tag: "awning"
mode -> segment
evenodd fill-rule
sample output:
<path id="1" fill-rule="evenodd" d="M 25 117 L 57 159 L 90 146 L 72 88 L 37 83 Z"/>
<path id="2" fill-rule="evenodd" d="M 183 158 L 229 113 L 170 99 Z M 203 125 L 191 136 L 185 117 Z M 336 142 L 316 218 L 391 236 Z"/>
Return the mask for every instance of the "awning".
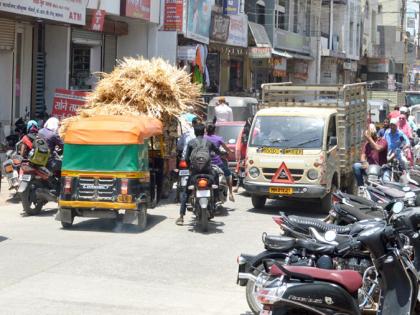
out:
<path id="1" fill-rule="evenodd" d="M 312 56 L 299 54 L 293 53 L 291 54 L 294 59 L 299 59 L 311 61 L 315 59 Z"/>
<path id="2" fill-rule="evenodd" d="M 251 33 L 255 42 L 256 47 L 272 47 L 271 43 L 265 28 L 263 25 L 252 22 L 248 22 Z"/>
<path id="3" fill-rule="evenodd" d="M 291 59 L 289 58 L 293 58 L 293 56 L 289 53 L 285 51 L 272 49 L 272 55 L 275 55 L 281 57 Z"/>

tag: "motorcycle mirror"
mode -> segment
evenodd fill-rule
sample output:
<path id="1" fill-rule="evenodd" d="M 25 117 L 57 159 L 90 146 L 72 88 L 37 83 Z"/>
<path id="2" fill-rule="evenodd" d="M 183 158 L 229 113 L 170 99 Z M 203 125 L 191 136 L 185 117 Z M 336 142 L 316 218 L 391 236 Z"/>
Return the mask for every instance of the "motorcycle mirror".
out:
<path id="1" fill-rule="evenodd" d="M 336 231 L 332 230 L 330 230 L 325 233 L 324 237 L 326 241 L 331 242 L 335 240 L 337 236 L 337 235 Z"/>
<path id="2" fill-rule="evenodd" d="M 404 203 L 400 201 L 399 201 L 395 203 L 392 208 L 392 211 L 394 214 L 398 214 L 402 212 L 400 211 L 402 211 L 404 207 Z"/>

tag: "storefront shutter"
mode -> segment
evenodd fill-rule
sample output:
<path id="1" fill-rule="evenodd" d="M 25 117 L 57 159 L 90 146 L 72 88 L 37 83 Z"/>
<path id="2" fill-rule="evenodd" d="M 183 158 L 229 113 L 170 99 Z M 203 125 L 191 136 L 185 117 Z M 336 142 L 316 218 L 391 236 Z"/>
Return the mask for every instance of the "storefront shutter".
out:
<path id="1" fill-rule="evenodd" d="M 115 35 L 105 35 L 104 42 L 104 56 L 103 71 L 108 73 L 111 72 L 116 64 L 117 38 Z"/>
<path id="2" fill-rule="evenodd" d="M 72 42 L 76 44 L 80 44 L 94 46 L 101 46 L 102 44 L 102 39 L 103 33 L 98 32 L 94 32 L 83 30 L 84 29 L 73 28 L 72 31 Z"/>
<path id="3" fill-rule="evenodd" d="M 14 49 L 15 37 L 15 23 L 13 20 L 3 19 L 1 17 L 0 22 L 0 50 L 12 50 Z"/>

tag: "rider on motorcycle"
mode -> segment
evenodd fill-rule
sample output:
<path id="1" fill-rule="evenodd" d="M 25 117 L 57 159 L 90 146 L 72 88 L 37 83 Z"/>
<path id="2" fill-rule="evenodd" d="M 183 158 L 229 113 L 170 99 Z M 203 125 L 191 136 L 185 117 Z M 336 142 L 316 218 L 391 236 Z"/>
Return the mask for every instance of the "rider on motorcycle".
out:
<path id="1" fill-rule="evenodd" d="M 222 159 L 220 155 L 212 155 L 212 164 L 218 166 L 223 172 L 227 182 L 229 190 L 229 200 L 233 202 L 234 201 L 232 179 L 232 174 L 225 159 Z M 227 154 L 231 154 L 232 152 L 227 146 L 223 140 L 223 138 L 215 134 L 215 130 L 216 128 L 214 124 L 208 124 L 206 128 L 207 134 L 204 138 L 211 142 L 212 142 L 219 150 L 221 146 L 227 153 Z"/>
<path id="2" fill-rule="evenodd" d="M 387 162 L 387 143 L 385 139 L 377 136 L 376 128 L 374 124 L 370 124 L 369 129 L 365 131 L 364 135 L 366 139 L 366 142 L 363 147 L 360 162 L 353 164 L 353 171 L 360 191 L 364 184 L 363 176 L 366 172 L 366 169 L 371 165 L 377 165 L 381 166 Z"/>
<path id="3" fill-rule="evenodd" d="M 208 149 L 210 157 L 212 153 L 219 154 L 221 153 L 219 149 L 211 142 L 205 139 L 204 140 L 205 126 L 199 122 L 194 128 L 194 133 L 196 138 L 189 141 L 187 147 L 186 152 L 184 158 L 189 166 L 191 168 L 190 160 L 192 151 L 202 143 Z M 185 215 L 186 211 L 186 204 L 188 200 L 189 196 L 189 190 L 188 190 L 181 193 L 180 217 L 176 221 L 176 225 L 182 225 L 184 221 L 182 220 Z M 214 178 L 214 182 L 218 185 L 218 174 L 210 168 L 209 173 Z M 191 169 L 189 181 L 189 183 L 193 177 L 197 174 Z"/>
<path id="4" fill-rule="evenodd" d="M 403 145 L 404 149 L 410 149 L 410 141 L 408 137 L 407 137 L 405 133 L 398 129 L 398 125 L 399 121 L 398 118 L 392 118 L 390 121 L 390 129 L 387 130 L 384 137 L 387 142 L 388 146 L 388 154 L 395 152 L 396 158 L 400 161 L 400 165 L 405 169 L 405 164 L 403 160 L 402 161 L 401 148 Z"/>
<path id="5" fill-rule="evenodd" d="M 33 146 L 33 142 L 36 137 L 38 133 L 38 123 L 34 120 L 30 120 L 27 124 L 27 134 L 23 136 L 19 143 L 18 144 L 18 154 L 24 158 L 28 158 L 28 154 L 31 150 Z"/>

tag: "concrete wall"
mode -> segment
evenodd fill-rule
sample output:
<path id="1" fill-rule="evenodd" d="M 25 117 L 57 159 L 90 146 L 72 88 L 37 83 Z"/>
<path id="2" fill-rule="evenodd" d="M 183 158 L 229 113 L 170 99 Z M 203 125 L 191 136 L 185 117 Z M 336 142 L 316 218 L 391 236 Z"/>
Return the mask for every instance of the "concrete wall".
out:
<path id="1" fill-rule="evenodd" d="M 142 56 L 148 59 L 149 50 L 148 46 L 148 42 L 149 32 L 147 22 L 141 20 L 135 19 L 127 20 L 128 26 L 128 35 L 118 37 L 117 50 L 117 57 L 118 59 L 122 58 L 126 56 Z"/>
<path id="2" fill-rule="evenodd" d="M 20 116 L 25 116 L 26 112 L 31 110 L 30 105 L 31 107 L 32 73 L 32 40 L 33 36 L 32 32 L 33 28 L 32 25 L 26 24 L 21 25 L 23 32 L 23 44 L 21 72 L 21 76 L 20 97 L 21 97 L 20 104 Z"/>
<path id="3" fill-rule="evenodd" d="M 55 88 L 67 88 L 69 79 L 69 65 L 70 61 L 69 57 L 70 51 L 70 29 L 69 27 L 53 25 L 45 25 L 45 41 L 46 61 L 45 78 L 46 76 L 45 99 L 48 113 L 51 113 Z"/>
<path id="4" fill-rule="evenodd" d="M 92 9 L 99 9 L 104 10 L 108 13 L 106 14 L 120 15 L 120 1 L 118 0 L 88 0 L 88 3 L 87 8 Z M 98 7 L 98 3 L 99 5 L 100 3 L 99 8 Z"/>
<path id="5" fill-rule="evenodd" d="M 170 63 L 174 65 L 176 64 L 177 48 L 177 32 L 175 31 L 168 32 L 162 31 L 158 31 L 157 34 L 157 47 L 156 51 L 154 55 L 162 58 Z"/>

